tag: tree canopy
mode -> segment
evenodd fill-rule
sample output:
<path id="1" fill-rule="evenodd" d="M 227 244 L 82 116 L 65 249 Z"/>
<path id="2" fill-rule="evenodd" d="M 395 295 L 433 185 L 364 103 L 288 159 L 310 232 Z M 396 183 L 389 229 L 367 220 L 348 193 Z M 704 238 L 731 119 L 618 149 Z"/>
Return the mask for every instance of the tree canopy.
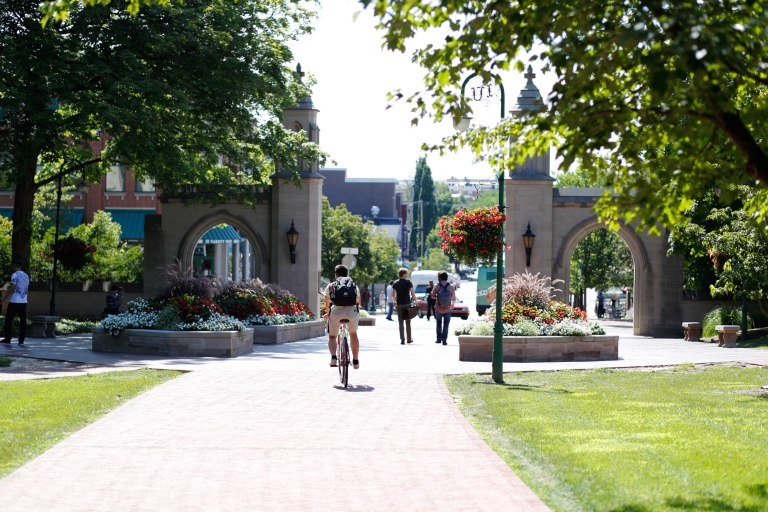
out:
<path id="1" fill-rule="evenodd" d="M 341 247 L 349 247 L 358 248 L 357 265 L 349 274 L 358 284 L 388 281 L 395 278 L 398 268 L 397 261 L 400 255 L 400 249 L 396 240 L 389 237 L 384 233 L 375 230 L 375 226 L 370 222 L 364 223 L 361 218 L 349 212 L 344 203 L 336 207 L 331 207 L 327 197 L 323 197 L 322 214 L 321 275 L 329 279 L 333 279 L 336 265 L 342 264 Z"/>
<path id="2" fill-rule="evenodd" d="M 458 119 L 473 106 L 458 92 L 463 77 L 475 71 L 488 83 L 495 82 L 497 70 L 523 70 L 530 61 L 542 60 L 544 71 L 556 74 L 553 92 L 539 108 L 490 128 L 480 127 L 449 138 L 431 149 L 444 151 L 466 146 L 497 169 L 510 169 L 526 157 L 554 145 L 565 169 L 576 163 L 603 170 L 615 195 L 606 194 L 597 205 L 602 218 L 616 228 L 620 217 L 658 234 L 658 223 L 671 227 L 696 198 L 719 183 L 727 200 L 733 185 L 759 185 L 760 189 L 748 207 L 764 215 L 768 210 L 768 141 L 764 136 L 768 107 L 765 90 L 768 85 L 768 5 L 748 1 L 694 0 L 663 2 L 656 0 L 569 0 L 532 3 L 515 0 L 360 0 L 363 6 L 371 6 L 379 19 L 386 49 L 403 52 L 419 33 L 435 28 L 450 32 L 441 43 L 433 40 L 414 50 L 413 61 L 425 68 L 424 89 L 408 94 L 395 90 L 392 98 L 405 98 L 414 105 L 414 123 L 425 117 Z"/>
<path id="3" fill-rule="evenodd" d="M 166 5 L 146 5 L 134 16 L 117 3 L 84 7 L 77 2 L 64 2 L 69 17 L 41 26 L 40 2 L 32 0 L 8 0 L 0 12 L 0 155 L 0 182 L 15 186 L 13 257 L 28 263 L 34 192 L 57 179 L 57 174 L 84 174 L 87 182 L 96 182 L 116 161 L 133 169 L 140 179 L 151 177 L 164 193 L 174 193 L 193 183 L 196 191 L 191 198 L 219 202 L 235 197 L 249 203 L 254 191 L 242 185 L 264 186 L 276 166 L 295 171 L 299 162 L 323 161 L 318 146 L 308 143 L 304 135 L 284 128 L 280 120 L 283 110 L 307 91 L 288 64 L 293 58 L 288 43 L 310 30 L 313 13 L 297 0 L 192 0 Z"/>

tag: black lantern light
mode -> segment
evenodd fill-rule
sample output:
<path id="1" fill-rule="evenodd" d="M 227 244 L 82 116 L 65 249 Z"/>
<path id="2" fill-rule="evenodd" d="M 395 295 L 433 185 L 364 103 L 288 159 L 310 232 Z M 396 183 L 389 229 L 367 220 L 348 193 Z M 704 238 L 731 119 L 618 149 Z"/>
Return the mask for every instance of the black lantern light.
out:
<path id="1" fill-rule="evenodd" d="M 530 268 L 530 260 L 535 236 L 531 230 L 530 223 L 528 223 L 527 230 L 523 235 L 524 243 L 526 254 L 526 266 Z"/>
<path id="2" fill-rule="evenodd" d="M 286 233 L 288 241 L 292 264 L 296 264 L 296 246 L 299 234 L 294 225 L 294 221 L 292 220 L 291 226 L 288 232 Z"/>

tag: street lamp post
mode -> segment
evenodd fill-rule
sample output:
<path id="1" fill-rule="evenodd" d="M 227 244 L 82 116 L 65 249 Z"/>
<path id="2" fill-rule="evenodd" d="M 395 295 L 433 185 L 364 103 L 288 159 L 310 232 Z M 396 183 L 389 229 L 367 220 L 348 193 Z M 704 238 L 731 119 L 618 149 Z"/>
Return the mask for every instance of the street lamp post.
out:
<path id="1" fill-rule="evenodd" d="M 503 340 L 502 299 L 504 256 L 504 222 L 499 226 L 502 245 L 497 254 L 496 308 L 496 319 L 494 325 L 494 339 L 492 359 L 492 378 L 497 383 L 503 383 Z M 498 174 L 499 192 L 499 212 L 503 213 L 505 209 L 504 201 L 505 173 L 503 167 Z M 472 119 L 465 113 L 459 121 L 453 124 L 460 133 L 466 131 L 470 126 Z M 503 85 L 499 80 L 500 96 L 500 118 L 505 119 L 505 94 Z M 462 102 L 465 97 L 465 91 L 467 82 L 479 74 L 473 73 L 464 80 L 461 90 Z"/>
<path id="2" fill-rule="evenodd" d="M 52 292 L 49 311 L 51 317 L 56 315 L 56 294 L 57 278 L 58 256 L 57 250 L 59 235 L 60 208 L 61 204 L 62 186 L 62 181 L 63 177 L 61 173 L 58 178 L 56 210 L 55 232 L 53 258 L 52 285 Z"/>
<path id="3" fill-rule="evenodd" d="M 53 258 L 52 285 L 52 292 L 49 310 L 50 316 L 56 316 L 56 295 L 57 281 L 58 259 L 57 249 L 59 237 L 60 213 L 62 190 L 62 185 L 63 175 L 61 172 L 58 177 L 57 186 L 56 216 Z M 83 169 L 83 179 L 76 185 L 81 195 L 87 193 L 88 189 L 88 185 L 85 176 L 85 169 Z"/>

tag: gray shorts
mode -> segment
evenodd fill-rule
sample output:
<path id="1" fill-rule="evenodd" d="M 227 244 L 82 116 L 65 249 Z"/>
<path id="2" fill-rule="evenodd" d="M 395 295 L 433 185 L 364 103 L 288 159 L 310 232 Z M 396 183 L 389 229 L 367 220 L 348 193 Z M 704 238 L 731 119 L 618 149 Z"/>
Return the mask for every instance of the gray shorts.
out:
<path id="1" fill-rule="evenodd" d="M 341 323 L 340 320 L 345 319 L 349 320 L 347 327 L 349 333 L 355 333 L 358 328 L 358 321 L 359 315 L 356 309 L 356 306 L 336 306 L 331 311 L 329 318 L 329 335 L 334 337 L 338 335 Z"/>

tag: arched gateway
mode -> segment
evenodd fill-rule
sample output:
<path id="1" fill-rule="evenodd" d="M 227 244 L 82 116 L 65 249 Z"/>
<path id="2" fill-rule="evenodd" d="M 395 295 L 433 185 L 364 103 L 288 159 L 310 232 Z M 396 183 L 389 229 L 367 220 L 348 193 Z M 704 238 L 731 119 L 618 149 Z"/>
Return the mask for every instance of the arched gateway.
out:
<path id="1" fill-rule="evenodd" d="M 179 196 L 161 195 L 162 214 L 145 216 L 145 236 L 144 295 L 152 295 L 156 292 L 160 270 L 177 259 L 185 266 L 192 265 L 195 248 L 205 233 L 211 228 L 221 224 L 229 224 L 250 242 L 255 260 L 252 264 L 253 275 L 265 282 L 273 282 L 290 291 L 317 313 L 319 309 L 322 193 L 323 176 L 318 174 L 317 163 L 300 172 L 301 186 L 297 187 L 292 181 L 290 172 L 284 171 L 273 174 L 271 187 L 254 191 L 257 203 L 253 207 L 231 202 L 214 206 L 200 203 L 193 186 Z M 319 143 L 319 129 L 316 124 L 317 112 L 310 97 L 304 97 L 296 107 L 283 109 L 283 122 L 286 127 L 305 126 L 310 141 Z M 291 255 L 286 235 L 292 225 L 299 234 L 295 250 L 295 260 Z"/>
<path id="2" fill-rule="evenodd" d="M 554 179 L 550 174 L 550 151 L 530 158 L 512 171 L 505 183 L 507 203 L 506 243 L 513 248 L 506 253 L 505 273 L 507 277 L 527 271 L 563 280 L 563 284 L 556 286 L 563 290 L 559 295 L 559 300 L 567 300 L 570 282 L 570 258 L 578 242 L 594 230 L 607 227 L 598 222 L 593 209 L 597 199 L 603 194 L 604 189 L 553 188 Z M 668 235 L 652 236 L 645 234 L 636 234 L 633 228 L 622 225 L 618 233 L 628 246 L 634 262 L 634 334 L 661 337 L 681 335 L 683 287 L 683 257 L 667 255 Z M 513 115 L 519 115 L 526 110 L 537 108 L 541 101 L 540 93 L 533 83 L 534 73 L 528 72 L 526 86 L 519 95 Z M 529 223 L 532 231 L 536 235 L 530 266 L 526 266 L 526 257 L 522 239 Z"/>

